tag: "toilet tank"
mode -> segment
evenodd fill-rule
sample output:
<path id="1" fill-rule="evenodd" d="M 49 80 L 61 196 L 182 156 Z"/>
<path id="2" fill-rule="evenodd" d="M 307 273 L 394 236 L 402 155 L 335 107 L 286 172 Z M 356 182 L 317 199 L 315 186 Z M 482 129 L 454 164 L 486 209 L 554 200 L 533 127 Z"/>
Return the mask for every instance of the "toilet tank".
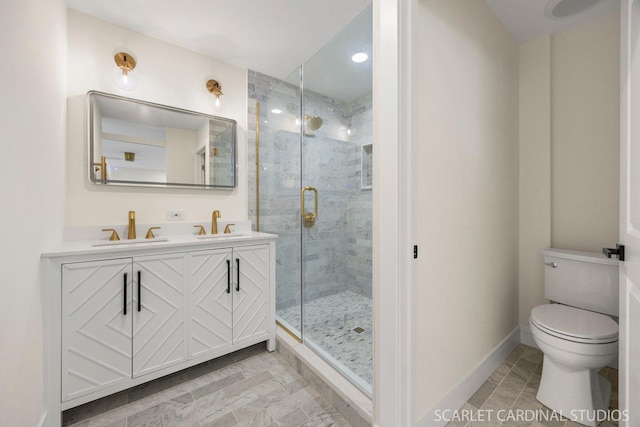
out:
<path id="1" fill-rule="evenodd" d="M 547 249 L 542 251 L 545 265 L 545 297 L 549 300 L 571 306 L 614 316 L 618 316 L 619 312 L 619 283 L 618 260 L 610 259 L 599 253 L 554 249 Z"/>

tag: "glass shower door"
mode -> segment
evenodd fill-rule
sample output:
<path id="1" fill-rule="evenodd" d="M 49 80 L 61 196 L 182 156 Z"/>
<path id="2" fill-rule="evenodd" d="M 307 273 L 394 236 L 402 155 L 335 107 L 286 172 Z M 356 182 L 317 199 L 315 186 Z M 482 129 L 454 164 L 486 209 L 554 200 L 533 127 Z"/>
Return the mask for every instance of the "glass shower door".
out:
<path id="1" fill-rule="evenodd" d="M 255 177 L 249 175 L 250 189 L 249 212 L 258 230 L 279 235 L 276 247 L 276 316 L 278 323 L 322 357 L 364 391 L 371 395 L 373 342 L 372 319 L 372 187 L 371 162 L 373 153 L 372 136 L 372 76 L 371 59 L 355 63 L 351 58 L 354 53 L 365 53 L 371 57 L 372 14 L 370 6 L 299 69 L 283 80 L 249 71 L 249 97 L 256 101 L 255 122 L 256 131 L 255 150 Z"/>
<path id="2" fill-rule="evenodd" d="M 370 60 L 360 63 L 350 60 L 353 54 L 359 52 L 371 55 L 371 8 L 369 7 L 331 41 L 303 65 L 302 130 L 300 216 L 302 239 L 303 341 L 366 392 L 371 393 L 373 340 L 372 320 L 372 197 L 369 167 L 372 153 L 372 69 Z"/>

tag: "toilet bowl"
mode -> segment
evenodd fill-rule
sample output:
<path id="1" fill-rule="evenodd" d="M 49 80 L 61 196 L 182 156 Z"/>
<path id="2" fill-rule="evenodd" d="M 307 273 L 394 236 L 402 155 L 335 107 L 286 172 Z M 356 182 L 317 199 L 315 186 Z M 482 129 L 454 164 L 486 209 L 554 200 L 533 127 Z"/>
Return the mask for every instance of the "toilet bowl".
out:
<path id="1" fill-rule="evenodd" d="M 536 343 L 544 355 L 543 372 L 537 395 L 537 400 L 565 417 L 583 424 L 597 426 L 597 411 L 606 411 L 609 406 L 611 394 L 611 384 L 604 378 L 598 375 L 598 370 L 612 362 L 616 358 L 618 350 L 618 325 L 609 317 L 599 314 L 558 304 L 551 304 L 533 308 L 530 319 L 530 326 Z"/>
<path id="2" fill-rule="evenodd" d="M 550 249 L 543 252 L 545 263 L 545 296 L 556 303 L 537 306 L 531 312 L 529 323 L 534 340 L 544 355 L 541 381 L 536 397 L 539 402 L 565 417 L 579 423 L 595 427 L 604 417 L 609 406 L 611 394 L 611 384 L 598 374 L 598 370 L 615 360 L 618 353 L 618 324 L 609 316 L 618 314 L 617 297 L 617 265 L 598 254 Z"/>

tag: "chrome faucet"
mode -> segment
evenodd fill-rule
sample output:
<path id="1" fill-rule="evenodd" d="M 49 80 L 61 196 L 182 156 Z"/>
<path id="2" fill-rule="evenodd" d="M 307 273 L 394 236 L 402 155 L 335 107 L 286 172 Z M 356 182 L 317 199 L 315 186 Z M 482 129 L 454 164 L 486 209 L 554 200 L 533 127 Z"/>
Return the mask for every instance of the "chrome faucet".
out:
<path id="1" fill-rule="evenodd" d="M 220 217 L 221 219 L 221 214 L 219 210 L 214 210 L 212 216 L 212 223 L 211 234 L 218 234 L 217 227 L 217 221 Z"/>
<path id="2" fill-rule="evenodd" d="M 128 239 L 136 239 L 136 235 L 135 216 L 135 211 L 129 211 L 128 218 L 129 218 L 128 225 Z"/>

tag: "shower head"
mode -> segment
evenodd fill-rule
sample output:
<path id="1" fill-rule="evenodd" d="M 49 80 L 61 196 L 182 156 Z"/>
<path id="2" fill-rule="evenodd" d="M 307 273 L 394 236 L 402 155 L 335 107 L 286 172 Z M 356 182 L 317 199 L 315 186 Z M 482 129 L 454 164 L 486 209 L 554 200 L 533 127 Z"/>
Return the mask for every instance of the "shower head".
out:
<path id="1" fill-rule="evenodd" d="M 319 129 L 322 125 L 323 123 L 323 119 L 319 116 L 313 117 L 309 115 L 305 115 L 307 129 L 311 131 L 315 131 Z"/>

